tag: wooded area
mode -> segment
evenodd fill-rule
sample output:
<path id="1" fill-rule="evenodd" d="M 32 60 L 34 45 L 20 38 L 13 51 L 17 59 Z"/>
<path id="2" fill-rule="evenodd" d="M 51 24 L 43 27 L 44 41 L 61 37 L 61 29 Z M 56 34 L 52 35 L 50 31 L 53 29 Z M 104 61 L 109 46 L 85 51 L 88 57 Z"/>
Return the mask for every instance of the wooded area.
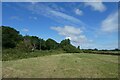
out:
<path id="1" fill-rule="evenodd" d="M 16 58 L 22 57 L 21 58 L 24 56 L 25 57 L 31 56 L 30 55 L 31 52 L 40 51 L 40 53 L 39 53 L 36 55 L 32 53 L 31 57 L 32 56 L 37 56 L 39 54 L 40 56 L 42 51 L 43 53 L 44 51 L 44 55 L 45 55 L 50 52 L 51 53 L 50 51 L 55 51 L 55 53 L 62 51 L 62 52 L 69 53 L 82 53 L 80 52 L 89 53 L 98 53 L 107 54 L 103 52 L 106 51 L 108 51 L 108 50 L 98 50 L 97 48 L 93 49 L 80 49 L 80 46 L 77 47 L 77 48 L 70 43 L 72 42 L 68 39 L 63 40 L 59 43 L 54 40 L 50 38 L 49 38 L 46 40 L 43 39 L 36 36 L 24 35 L 26 36 L 21 35 L 20 32 L 15 29 L 11 27 L 6 26 L 2 26 L 2 42 L 3 56 L 2 54 L 3 60 L 13 59 L 13 55 L 15 59 Z M 111 54 L 115 54 L 115 55 L 119 53 L 115 52 L 115 53 L 109 51 L 109 53 Z M 113 51 L 120 51 L 117 49 L 113 49 L 115 50 L 110 50 Z M 11 55 L 11 59 L 10 57 Z"/>
<path id="2" fill-rule="evenodd" d="M 19 55 L 23 53 L 28 53 L 33 52 L 37 50 L 42 51 L 58 50 L 62 50 L 68 53 L 76 53 L 80 52 L 79 46 L 77 47 L 79 48 L 77 48 L 71 44 L 70 40 L 68 39 L 63 40 L 59 43 L 58 43 L 54 40 L 50 38 L 46 40 L 43 39 L 36 36 L 24 35 L 26 36 L 21 35 L 20 32 L 15 29 L 11 27 L 6 26 L 2 26 L 2 39 L 3 43 L 2 41 L 3 55 L 3 59 L 5 54 L 6 57 L 9 54 L 13 54 L 13 53 L 17 54 L 18 51 Z M 20 52 L 22 53 L 19 53 Z"/>
<path id="3" fill-rule="evenodd" d="M 74 46 L 71 44 L 69 39 L 62 40 L 60 43 L 58 43 L 54 40 L 50 38 L 46 40 L 43 39 L 36 36 L 31 36 L 29 35 L 23 36 L 18 32 L 20 31 L 18 31 L 13 28 L 5 26 L 2 26 L 2 41 L 3 41 L 2 45 L 3 49 L 15 48 L 20 49 L 23 51 L 30 52 L 36 50 L 50 50 L 61 49 L 67 52 L 79 52 L 79 49 Z"/>

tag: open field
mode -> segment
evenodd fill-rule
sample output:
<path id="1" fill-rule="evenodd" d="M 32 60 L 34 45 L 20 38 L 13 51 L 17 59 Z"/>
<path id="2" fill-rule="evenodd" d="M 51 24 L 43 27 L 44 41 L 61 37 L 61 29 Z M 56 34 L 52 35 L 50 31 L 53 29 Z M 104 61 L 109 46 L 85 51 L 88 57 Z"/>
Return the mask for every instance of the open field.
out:
<path id="1" fill-rule="evenodd" d="M 69 78 L 67 77 L 72 78 L 114 78 L 118 77 L 118 56 L 109 55 L 93 54 L 89 54 L 79 53 L 81 54 L 73 53 L 69 53 L 67 54 L 60 54 L 44 56 L 32 58 L 23 59 L 8 61 L 3 61 L 3 77 L 25 78 Z"/>

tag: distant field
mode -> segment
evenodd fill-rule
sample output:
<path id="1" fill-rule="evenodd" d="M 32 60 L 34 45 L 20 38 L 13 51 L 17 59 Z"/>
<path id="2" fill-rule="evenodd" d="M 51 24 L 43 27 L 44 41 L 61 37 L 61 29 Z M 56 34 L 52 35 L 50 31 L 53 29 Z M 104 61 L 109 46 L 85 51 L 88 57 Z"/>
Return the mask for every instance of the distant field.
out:
<path id="1" fill-rule="evenodd" d="M 81 54 L 73 53 L 70 53 L 66 54 L 60 54 L 52 55 L 37 57 L 33 58 L 23 59 L 8 61 L 3 61 L 3 77 L 16 78 L 69 78 L 67 77 L 72 78 L 114 78 L 118 77 L 118 56 L 108 55 L 95 54 L 91 54 L 79 53 Z"/>

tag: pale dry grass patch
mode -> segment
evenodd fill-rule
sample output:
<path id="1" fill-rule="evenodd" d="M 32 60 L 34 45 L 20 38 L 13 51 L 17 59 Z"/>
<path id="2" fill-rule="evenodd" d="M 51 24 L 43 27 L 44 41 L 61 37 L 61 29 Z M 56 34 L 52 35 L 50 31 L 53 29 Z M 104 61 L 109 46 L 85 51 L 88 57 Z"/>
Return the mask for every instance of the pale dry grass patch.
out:
<path id="1" fill-rule="evenodd" d="M 60 54 L 45 56 L 33 58 L 23 59 L 19 60 L 7 61 L 3 61 L 3 77 L 14 77 L 31 78 L 92 78 L 109 78 L 113 77 L 112 78 L 118 77 L 117 72 L 118 74 L 118 61 L 117 56 L 106 55 L 92 54 L 86 54 L 68 53 L 66 54 Z"/>

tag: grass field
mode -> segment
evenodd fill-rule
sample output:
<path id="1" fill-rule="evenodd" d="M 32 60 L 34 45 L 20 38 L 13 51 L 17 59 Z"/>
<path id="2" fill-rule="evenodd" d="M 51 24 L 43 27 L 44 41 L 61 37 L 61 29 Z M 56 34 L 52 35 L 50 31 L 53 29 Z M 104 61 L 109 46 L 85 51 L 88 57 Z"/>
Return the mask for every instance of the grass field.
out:
<path id="1" fill-rule="evenodd" d="M 114 78 L 118 77 L 118 56 L 106 55 L 97 54 L 93 54 L 79 53 L 80 54 L 74 53 L 69 53 L 67 54 L 60 54 L 44 56 L 31 58 L 23 59 L 8 61 L 3 61 L 3 77 L 16 78 L 69 78 L 67 77 L 72 78 Z"/>

